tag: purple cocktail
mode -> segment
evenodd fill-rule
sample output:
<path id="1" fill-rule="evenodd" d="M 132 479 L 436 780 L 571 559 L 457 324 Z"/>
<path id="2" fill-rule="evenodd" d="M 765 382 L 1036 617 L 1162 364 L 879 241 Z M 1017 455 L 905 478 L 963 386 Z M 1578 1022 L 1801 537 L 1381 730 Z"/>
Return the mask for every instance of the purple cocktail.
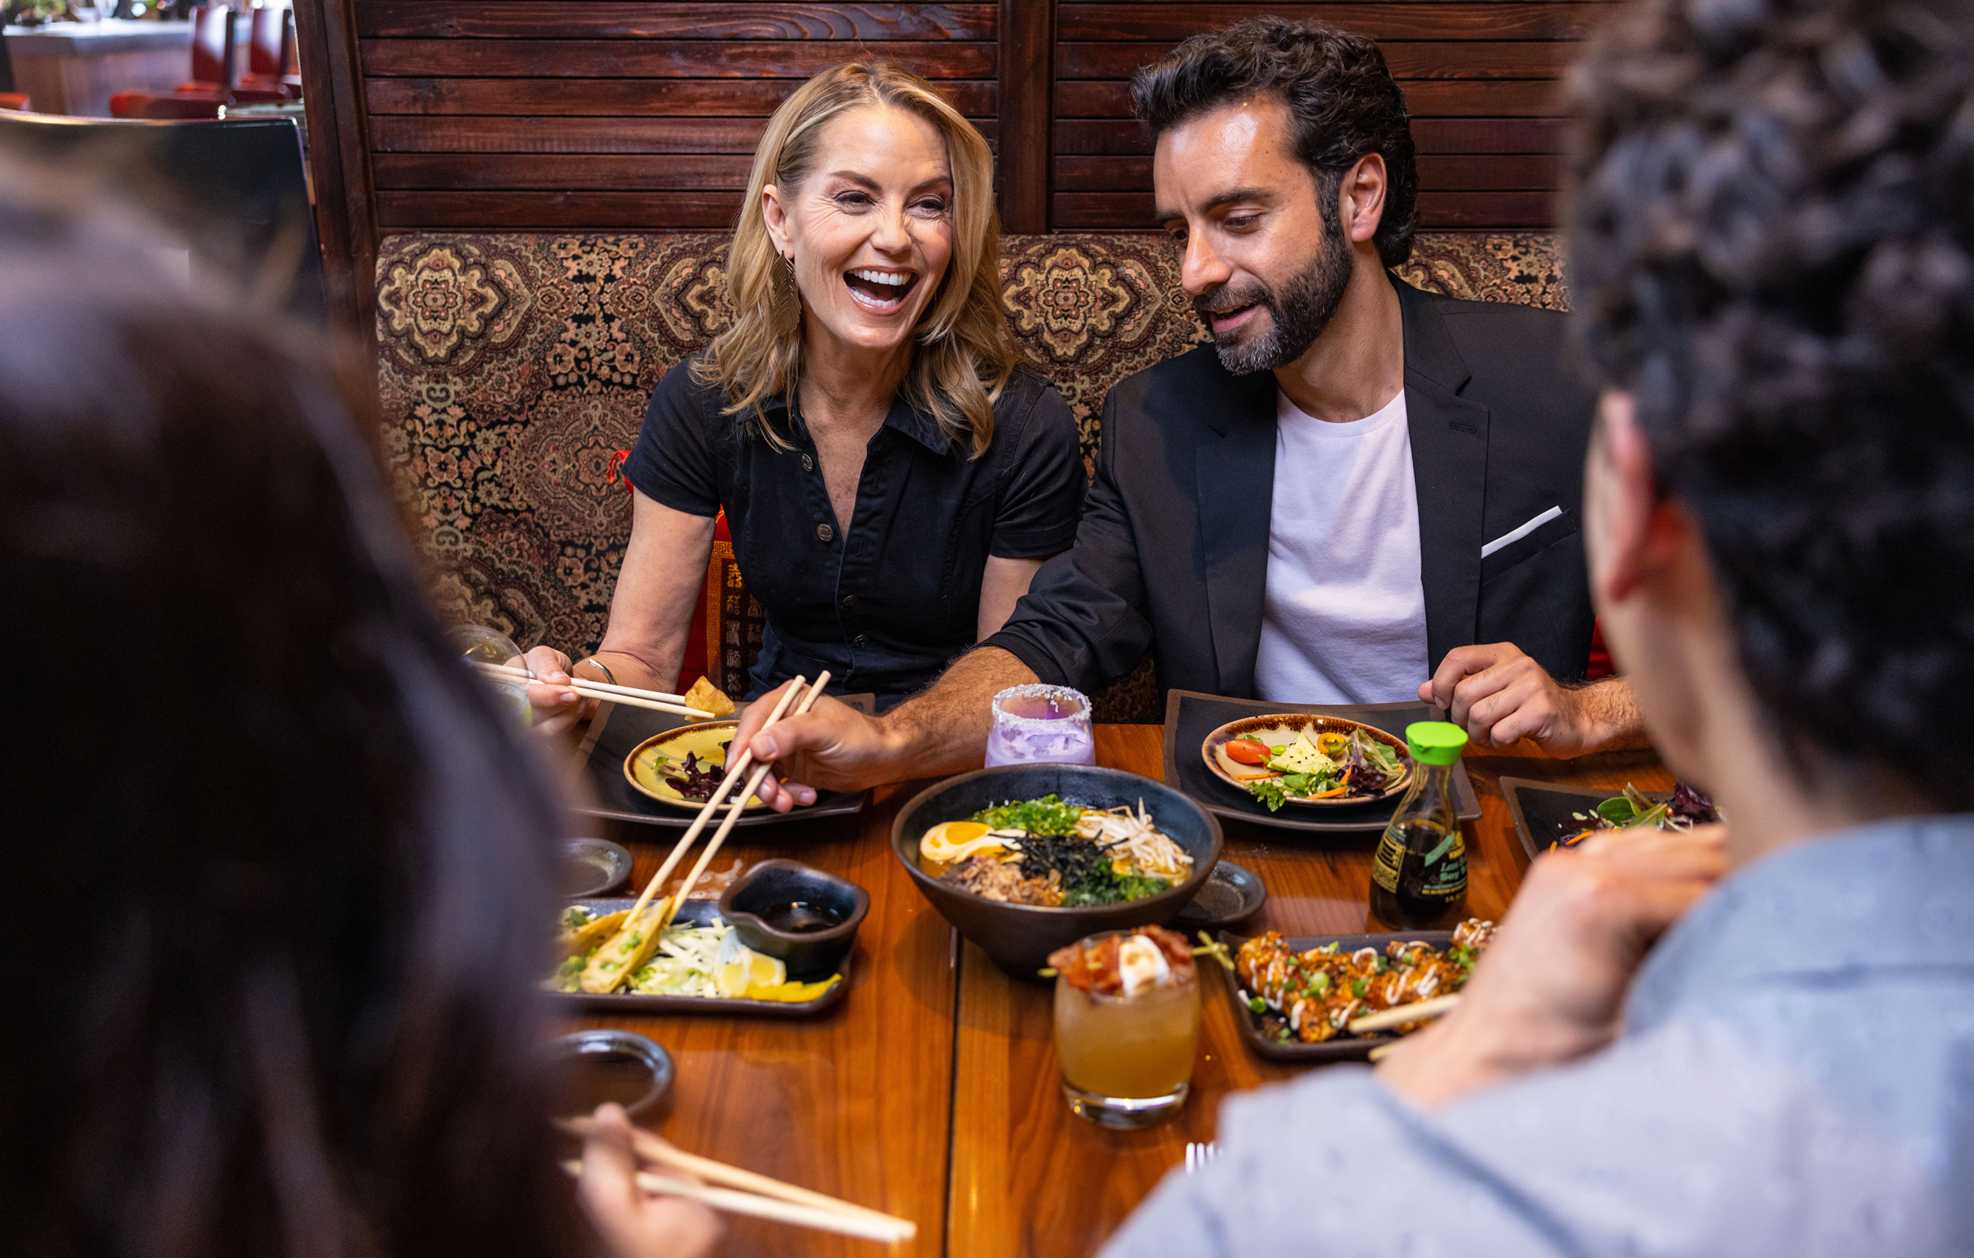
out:
<path id="1" fill-rule="evenodd" d="M 1023 763 L 1093 764 L 1095 752 L 1088 697 L 1070 688 L 1031 682 L 1004 690 L 993 698 L 993 726 L 987 742 L 984 763 L 989 766 Z"/>

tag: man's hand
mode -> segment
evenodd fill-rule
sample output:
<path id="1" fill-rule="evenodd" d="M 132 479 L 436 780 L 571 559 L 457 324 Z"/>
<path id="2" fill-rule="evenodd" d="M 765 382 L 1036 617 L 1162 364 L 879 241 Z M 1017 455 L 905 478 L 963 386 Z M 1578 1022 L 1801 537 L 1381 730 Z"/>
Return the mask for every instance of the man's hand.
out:
<path id="1" fill-rule="evenodd" d="M 1536 861 L 1452 1013 L 1399 1043 L 1380 1064 L 1380 1078 L 1420 1105 L 1433 1106 L 1529 1071 L 1570 1061 L 1604 1047 L 1618 1035 L 1624 999 L 1640 965 L 1657 939 L 1718 881 L 1727 868 L 1724 825 L 1682 831 L 1617 830 L 1588 839 L 1576 849 L 1550 851 Z"/>
<path id="2" fill-rule="evenodd" d="M 1564 687 L 1514 644 L 1505 642 L 1456 648 L 1445 656 L 1431 680 L 1419 686 L 1419 699 L 1447 709 L 1449 720 L 1464 727 L 1475 746 L 1501 747 L 1529 738 L 1554 757 L 1569 758 L 1637 739 L 1643 729 L 1627 682 L 1615 678 L 1583 687 Z"/>
<path id="3" fill-rule="evenodd" d="M 895 779 L 891 741 L 878 721 L 825 694 L 811 711 L 799 716 L 786 716 L 766 733 L 757 733 L 790 682 L 749 704 L 740 717 L 733 745 L 751 748 L 758 763 L 776 763 L 778 771 L 763 780 L 757 796 L 779 812 L 815 802 L 818 788 L 855 791 Z"/>

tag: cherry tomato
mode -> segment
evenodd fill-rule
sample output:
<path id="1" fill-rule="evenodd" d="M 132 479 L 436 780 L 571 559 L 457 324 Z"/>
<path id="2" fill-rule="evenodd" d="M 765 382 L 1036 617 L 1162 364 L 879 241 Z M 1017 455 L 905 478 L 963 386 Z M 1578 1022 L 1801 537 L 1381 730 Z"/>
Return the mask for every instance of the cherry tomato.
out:
<path id="1" fill-rule="evenodd" d="M 1253 766 L 1264 766 L 1270 758 L 1270 749 L 1258 739 L 1243 738 L 1230 741 L 1224 746 L 1228 757 L 1238 763 Z"/>

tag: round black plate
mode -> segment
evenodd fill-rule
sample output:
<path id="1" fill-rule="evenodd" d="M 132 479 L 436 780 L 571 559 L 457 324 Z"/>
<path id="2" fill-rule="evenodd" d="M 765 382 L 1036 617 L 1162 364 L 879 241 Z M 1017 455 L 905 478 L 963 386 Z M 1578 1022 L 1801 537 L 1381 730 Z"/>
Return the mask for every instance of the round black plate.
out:
<path id="1" fill-rule="evenodd" d="M 1229 927 L 1247 919 L 1260 909 L 1266 898 L 1266 891 L 1258 876 L 1243 866 L 1224 859 L 1218 862 L 1194 899 L 1172 921 L 1173 928 L 1186 931 Z"/>
<path id="2" fill-rule="evenodd" d="M 630 853 L 620 845 L 602 839 L 585 837 L 562 840 L 558 861 L 561 894 L 568 898 L 603 895 L 622 885 L 631 873 L 632 861 Z"/>

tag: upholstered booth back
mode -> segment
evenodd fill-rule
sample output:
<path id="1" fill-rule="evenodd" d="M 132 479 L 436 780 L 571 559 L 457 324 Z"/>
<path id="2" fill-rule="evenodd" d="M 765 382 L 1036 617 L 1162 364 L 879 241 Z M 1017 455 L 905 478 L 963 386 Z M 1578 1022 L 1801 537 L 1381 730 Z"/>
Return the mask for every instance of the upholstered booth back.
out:
<path id="1" fill-rule="evenodd" d="M 669 367 L 706 343 L 720 322 L 724 235 L 691 233 L 600 235 L 412 233 L 384 239 L 376 274 L 385 450 L 428 548 L 444 613 L 455 619 L 501 626 L 523 644 L 547 641 L 579 653 L 599 641 L 629 529 L 630 501 L 612 475 L 612 453 L 632 444 L 652 386 Z M 1086 466 L 1094 455 L 1103 397 L 1119 379 L 1186 349 L 1204 335 L 1179 288 L 1177 251 L 1159 235 L 1119 232 L 1013 236 L 1005 242 L 1005 297 L 1011 321 L 1030 363 L 1055 384 L 1077 414 Z M 1458 296 L 1560 308 L 1566 303 L 1554 236 L 1441 232 L 1422 234 L 1401 275 L 1415 285 Z M 731 689 L 751 658 L 749 629 L 758 625 L 734 573 L 715 565 L 711 673 Z M 1157 719 L 1155 686 L 1144 672 L 1099 704 L 1110 719 Z"/>

